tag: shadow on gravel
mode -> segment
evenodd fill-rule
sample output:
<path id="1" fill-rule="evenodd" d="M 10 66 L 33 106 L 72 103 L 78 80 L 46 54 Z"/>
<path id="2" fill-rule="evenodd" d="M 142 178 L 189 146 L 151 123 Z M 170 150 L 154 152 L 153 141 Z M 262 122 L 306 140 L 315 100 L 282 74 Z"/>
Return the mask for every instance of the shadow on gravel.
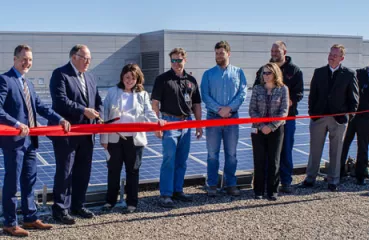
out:
<path id="1" fill-rule="evenodd" d="M 266 207 L 282 205 L 296 204 L 303 204 L 308 202 L 312 202 L 330 199 L 335 198 L 339 198 L 339 196 L 329 197 L 324 197 L 312 199 L 308 199 L 289 201 L 280 201 L 272 202 L 265 200 L 254 200 L 261 203 L 257 204 L 231 207 L 227 207 L 221 206 L 216 209 L 205 209 L 195 210 L 191 212 L 181 213 L 168 213 L 164 215 L 150 216 L 145 217 L 144 215 L 140 217 L 136 215 L 132 214 L 132 218 L 111 221 L 107 221 L 102 223 L 77 225 L 73 226 L 67 226 L 60 228 L 55 228 L 54 230 L 64 229 L 66 228 L 75 229 L 98 226 L 117 223 L 131 222 L 142 221 L 148 221 L 162 219 L 172 218 L 193 216 L 198 215 L 218 213 L 232 211 L 233 211 L 262 208 Z M 141 202 L 137 212 L 135 213 L 148 212 L 161 213 L 167 211 L 162 209 L 158 206 L 147 206 L 147 202 Z M 202 194 L 195 194 L 194 198 L 195 197 L 199 197 L 198 202 L 194 202 L 180 207 L 190 207 L 203 205 L 208 203 L 206 197 Z M 147 197 L 146 201 L 147 200 L 156 201 L 149 198 L 158 198 L 156 197 Z M 221 203 L 225 201 L 217 201 L 217 203 Z M 244 197 L 239 199 L 245 199 Z"/>
<path id="2" fill-rule="evenodd" d="M 293 185 L 293 186 L 295 190 L 293 193 L 289 194 L 280 193 L 281 196 L 286 195 L 309 195 L 314 193 L 325 192 L 331 192 L 328 188 L 328 183 L 324 180 L 317 180 L 314 186 L 315 187 L 307 188 L 299 188 L 300 183 L 298 184 Z M 351 178 L 343 178 L 338 186 L 338 192 L 360 192 L 368 190 L 369 185 L 366 181 L 366 185 L 362 186 L 356 184 L 356 180 L 357 179 L 349 177 Z"/>

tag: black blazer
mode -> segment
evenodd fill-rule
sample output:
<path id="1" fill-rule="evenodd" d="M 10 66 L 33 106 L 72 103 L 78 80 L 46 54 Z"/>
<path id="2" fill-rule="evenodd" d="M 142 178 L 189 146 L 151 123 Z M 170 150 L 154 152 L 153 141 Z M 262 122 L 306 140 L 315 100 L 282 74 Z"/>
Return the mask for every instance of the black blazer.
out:
<path id="1" fill-rule="evenodd" d="M 357 111 L 360 111 L 369 110 L 369 75 L 368 71 L 369 67 L 364 67 L 366 68 L 358 69 L 356 70 L 358 82 L 359 86 L 360 94 L 359 106 Z M 363 114 L 358 114 L 357 117 L 369 118 L 369 113 L 361 113 Z"/>
<path id="2" fill-rule="evenodd" d="M 353 112 L 357 111 L 359 100 L 359 94 L 358 83 L 354 71 L 341 65 L 339 69 L 334 83 L 331 89 L 329 89 L 328 80 L 329 82 L 329 64 L 323 67 L 315 69 L 313 77 L 310 86 L 310 92 L 308 102 L 308 111 L 310 116 L 317 115 L 326 114 L 325 110 L 328 105 L 331 114 Z M 344 116 L 335 117 L 336 121 L 341 124 L 349 122 L 347 114 Z"/>

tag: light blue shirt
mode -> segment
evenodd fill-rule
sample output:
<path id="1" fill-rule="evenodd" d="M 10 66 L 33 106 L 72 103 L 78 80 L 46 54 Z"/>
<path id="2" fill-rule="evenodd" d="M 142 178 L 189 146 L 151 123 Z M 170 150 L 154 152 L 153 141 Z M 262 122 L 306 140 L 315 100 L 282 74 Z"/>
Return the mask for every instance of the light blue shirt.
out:
<path id="1" fill-rule="evenodd" d="M 20 83 L 22 87 L 23 90 L 24 87 L 23 80 L 21 79 L 25 76 L 21 75 L 21 73 L 13 66 L 12 68 L 16 75 L 18 80 Z M 14 126 L 16 128 L 18 128 L 20 124 L 20 123 L 18 120 Z"/>
<path id="2" fill-rule="evenodd" d="M 214 113 L 218 113 L 220 107 L 224 107 L 227 106 L 232 108 L 232 112 L 236 112 L 245 100 L 247 92 L 247 83 L 246 78 L 242 69 L 233 65 L 229 64 L 224 70 L 218 65 L 206 71 L 203 76 L 201 84 L 201 95 L 202 99 L 206 106 L 207 110 Z"/>
<path id="3" fill-rule="evenodd" d="M 24 87 L 22 78 L 25 76 L 21 75 L 21 73 L 14 67 L 12 67 L 13 71 L 15 72 L 19 82 L 20 82 L 20 83 L 22 87 L 23 89 Z"/>
<path id="4" fill-rule="evenodd" d="M 24 78 L 24 75 L 20 75 L 22 74 L 14 67 L 12 67 L 13 71 L 15 72 L 19 82 L 20 82 L 20 83 L 22 87 L 23 90 L 24 88 L 24 86 L 22 78 Z M 19 128 L 20 124 L 20 123 L 18 120 L 14 126 L 15 128 Z M 58 122 L 60 123 L 65 119 L 63 118 Z"/>

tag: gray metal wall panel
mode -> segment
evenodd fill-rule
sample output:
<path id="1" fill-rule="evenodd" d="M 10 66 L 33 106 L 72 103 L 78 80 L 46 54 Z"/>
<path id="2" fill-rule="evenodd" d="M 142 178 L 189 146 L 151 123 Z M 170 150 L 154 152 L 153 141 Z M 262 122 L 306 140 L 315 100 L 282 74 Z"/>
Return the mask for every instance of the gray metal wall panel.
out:
<path id="1" fill-rule="evenodd" d="M 231 46 L 231 63 L 244 69 L 247 78 L 253 80 L 248 82 L 249 85 L 253 83 L 256 71 L 270 59 L 270 51 L 273 41 L 281 40 L 286 42 L 288 50 L 288 55 L 292 57 L 294 63 L 298 65 L 304 72 L 304 81 L 306 85 L 309 85 L 314 69 L 327 64 L 328 54 L 331 46 L 336 43 L 340 43 L 344 45 L 347 53 L 343 64 L 351 68 L 357 68 L 361 66 L 365 58 L 362 54 L 366 48 L 366 44 L 361 37 L 344 36 L 304 35 L 274 34 L 230 33 L 177 31 L 165 31 L 165 53 L 168 53 L 173 47 L 180 46 L 184 47 L 188 53 L 188 62 L 186 66 L 187 71 L 191 71 L 196 79 L 200 80 L 205 69 L 212 68 L 215 64 L 214 47 L 215 43 L 221 40 L 227 40 Z M 165 69 L 170 69 L 169 57 L 165 55 Z"/>
<path id="2" fill-rule="evenodd" d="M 19 44 L 25 43 L 30 45 L 33 49 L 33 55 L 34 59 L 33 66 L 27 77 L 35 79 L 35 83 L 36 87 L 47 87 L 53 70 L 65 64 L 69 61 L 69 52 L 72 47 L 77 44 L 85 44 L 90 48 L 93 61 L 91 62 L 90 71 L 94 72 L 99 81 L 99 85 L 104 86 L 109 86 L 114 85 L 119 78 L 120 72 L 126 61 L 140 63 L 140 43 L 139 36 L 134 34 L 119 34 L 67 33 L 0 33 L 0 70 L 7 71 L 13 64 L 13 52 L 15 47 Z M 45 79 L 45 84 L 38 85 L 38 79 Z"/>

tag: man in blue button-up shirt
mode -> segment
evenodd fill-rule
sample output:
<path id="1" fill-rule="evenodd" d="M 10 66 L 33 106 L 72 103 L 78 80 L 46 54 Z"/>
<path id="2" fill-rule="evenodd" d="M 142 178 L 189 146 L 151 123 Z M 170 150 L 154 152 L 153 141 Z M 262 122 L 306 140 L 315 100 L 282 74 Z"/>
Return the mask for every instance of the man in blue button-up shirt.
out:
<path id="1" fill-rule="evenodd" d="M 230 45 L 225 41 L 220 41 L 215 46 L 216 66 L 206 71 L 203 76 L 201 84 L 201 90 L 202 98 L 206 106 L 207 112 L 207 119 L 238 118 L 238 109 L 244 101 L 246 97 L 247 85 L 245 76 L 243 70 L 230 64 L 229 65 L 230 49 Z M 224 168 L 225 182 L 227 189 L 227 193 L 237 197 L 240 193 L 236 186 L 237 179 L 235 175 L 237 164 L 236 152 L 239 135 L 239 129 L 238 125 L 230 125 L 232 126 L 206 127 L 206 139 L 208 152 L 207 165 L 207 174 L 208 196 L 216 196 L 217 190 L 219 163 L 219 156 L 221 141 L 223 139 L 225 162 Z"/>

